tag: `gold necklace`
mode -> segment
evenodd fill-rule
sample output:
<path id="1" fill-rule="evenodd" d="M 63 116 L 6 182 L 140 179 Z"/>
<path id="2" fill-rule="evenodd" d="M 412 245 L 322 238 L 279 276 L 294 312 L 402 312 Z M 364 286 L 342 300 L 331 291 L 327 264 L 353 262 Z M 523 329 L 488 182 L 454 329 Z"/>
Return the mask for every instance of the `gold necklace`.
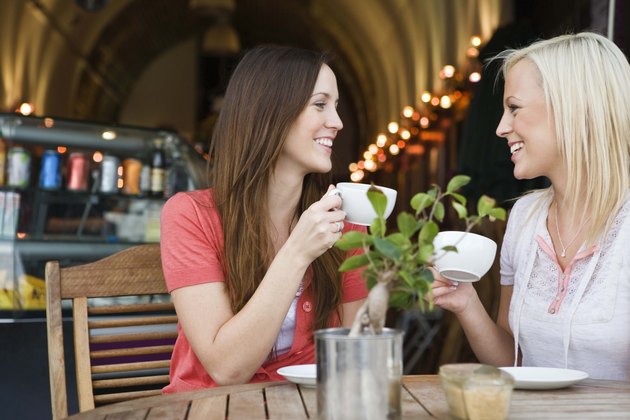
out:
<path id="1" fill-rule="evenodd" d="M 590 220 L 590 215 L 586 220 L 580 227 L 575 235 L 567 245 L 566 248 L 563 242 L 559 230 L 559 225 L 557 207 L 558 207 L 557 202 L 554 208 L 556 223 L 556 231 L 558 239 L 562 248 L 561 257 L 566 259 L 566 252 L 568 248 L 572 245 L 579 235 L 584 225 Z"/>

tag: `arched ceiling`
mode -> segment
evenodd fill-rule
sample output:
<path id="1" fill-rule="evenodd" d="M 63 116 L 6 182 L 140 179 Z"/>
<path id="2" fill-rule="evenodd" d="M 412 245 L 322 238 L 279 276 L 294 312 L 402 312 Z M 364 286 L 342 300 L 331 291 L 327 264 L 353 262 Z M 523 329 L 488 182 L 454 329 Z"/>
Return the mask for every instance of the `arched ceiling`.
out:
<path id="1" fill-rule="evenodd" d="M 443 65 L 462 63 L 471 34 L 478 34 L 487 39 L 510 12 L 508 0 L 169 0 L 111 0 L 101 11 L 89 12 L 81 9 L 74 0 L 3 0 L 0 5 L 0 108 L 10 112 L 20 101 L 34 102 L 37 112 L 60 116 L 101 120 L 114 119 L 141 72 L 160 54 L 184 40 L 199 36 L 226 14 L 238 33 L 243 49 L 266 41 L 334 51 L 337 57 L 334 67 L 352 98 L 362 136 L 369 136 L 382 129 L 389 120 L 395 119 L 403 106 L 418 104 L 418 93 L 424 90 L 440 90 L 439 70 Z M 204 14 L 190 7 L 200 4 L 205 6 Z M 216 5 L 216 19 L 211 11 Z"/>

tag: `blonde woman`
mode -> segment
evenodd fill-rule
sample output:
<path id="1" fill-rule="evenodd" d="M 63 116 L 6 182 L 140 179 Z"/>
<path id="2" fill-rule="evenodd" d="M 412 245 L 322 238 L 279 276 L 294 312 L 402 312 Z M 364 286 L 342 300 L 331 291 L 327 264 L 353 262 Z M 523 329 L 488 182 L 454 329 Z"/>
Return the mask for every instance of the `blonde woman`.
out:
<path id="1" fill-rule="evenodd" d="M 629 381 L 630 367 L 630 217 L 630 67 L 626 58 L 614 43 L 595 33 L 580 33 L 538 42 L 522 49 L 503 52 L 502 72 L 505 78 L 504 112 L 496 133 L 507 140 L 516 179 L 546 176 L 552 184 L 549 188 L 526 195 L 517 201 L 511 212 L 501 252 L 501 295 L 497 323 L 488 316 L 471 284 L 453 284 L 438 275 L 433 290 L 435 304 L 455 312 L 479 361 L 500 366 L 514 365 L 570 368 L 586 371 L 593 378 Z"/>

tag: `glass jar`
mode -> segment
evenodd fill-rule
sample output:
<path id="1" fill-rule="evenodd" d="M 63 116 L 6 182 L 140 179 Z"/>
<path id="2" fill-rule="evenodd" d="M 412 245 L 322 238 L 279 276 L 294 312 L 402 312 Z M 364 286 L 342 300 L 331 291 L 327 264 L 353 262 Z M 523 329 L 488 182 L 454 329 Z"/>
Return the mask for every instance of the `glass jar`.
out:
<path id="1" fill-rule="evenodd" d="M 471 364 L 448 364 L 440 367 L 439 374 L 451 415 L 459 419 L 476 420 L 501 420 L 506 419 L 509 413 L 509 409 L 514 382 L 513 376 L 495 367 L 487 365 L 469 363 Z"/>

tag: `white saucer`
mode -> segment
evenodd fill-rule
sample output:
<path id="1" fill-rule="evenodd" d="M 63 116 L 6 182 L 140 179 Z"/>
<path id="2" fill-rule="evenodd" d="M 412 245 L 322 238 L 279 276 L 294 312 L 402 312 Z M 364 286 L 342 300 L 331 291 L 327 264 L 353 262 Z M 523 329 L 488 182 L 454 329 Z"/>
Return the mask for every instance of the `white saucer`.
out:
<path id="1" fill-rule="evenodd" d="M 514 377 L 515 383 L 515 388 L 522 389 L 555 389 L 567 387 L 585 379 L 589 377 L 587 373 L 582 371 L 569 369 L 540 367 L 501 367 L 500 369 L 508 373 Z"/>
<path id="2" fill-rule="evenodd" d="M 316 364 L 307 364 L 305 365 L 300 365 L 288 366 L 278 369 L 277 372 L 291 382 L 309 387 L 315 387 L 317 377 L 316 368 Z"/>

